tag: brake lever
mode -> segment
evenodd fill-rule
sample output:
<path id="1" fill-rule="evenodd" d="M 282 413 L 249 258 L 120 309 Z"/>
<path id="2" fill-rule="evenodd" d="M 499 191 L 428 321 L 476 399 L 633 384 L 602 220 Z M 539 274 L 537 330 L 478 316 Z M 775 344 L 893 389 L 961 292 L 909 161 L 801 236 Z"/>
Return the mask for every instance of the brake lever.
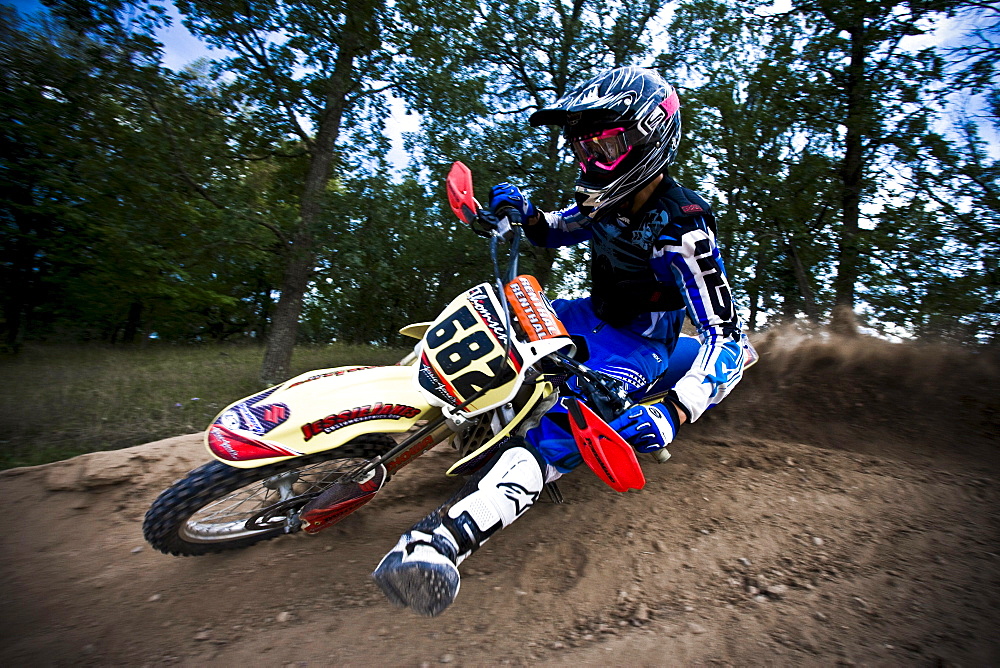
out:
<path id="1" fill-rule="evenodd" d="M 520 213 L 515 209 L 503 209 L 499 212 L 495 213 L 485 209 L 479 209 L 477 213 L 478 226 L 473 228 L 477 235 L 488 238 L 495 234 L 505 241 L 511 241 L 515 227 L 520 227 Z M 511 214 L 517 214 L 516 221 Z"/>
<path id="2" fill-rule="evenodd" d="M 496 213 L 498 217 L 502 214 L 509 222 L 510 226 L 521 226 L 523 223 L 523 216 L 520 210 L 513 206 L 501 206 Z"/>
<path id="3" fill-rule="evenodd" d="M 479 208 L 476 213 L 475 219 L 478 224 L 477 226 L 472 226 L 474 232 L 481 237 L 488 238 L 492 236 L 500 227 L 500 222 L 494 213 L 487 209 Z"/>
<path id="4" fill-rule="evenodd" d="M 630 403 L 624 388 L 616 379 L 594 371 L 582 364 L 562 353 L 556 352 L 552 357 L 557 364 L 577 377 L 580 388 L 580 393 L 590 400 L 593 409 L 604 421 L 610 421 L 622 413 Z"/>

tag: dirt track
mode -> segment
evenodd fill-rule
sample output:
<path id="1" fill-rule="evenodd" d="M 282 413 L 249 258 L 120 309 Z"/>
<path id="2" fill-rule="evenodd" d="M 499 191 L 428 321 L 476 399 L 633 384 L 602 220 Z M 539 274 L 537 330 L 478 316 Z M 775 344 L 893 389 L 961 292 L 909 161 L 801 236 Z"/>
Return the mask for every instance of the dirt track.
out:
<path id="1" fill-rule="evenodd" d="M 767 354 L 732 397 L 683 434 L 668 464 L 643 463 L 649 483 L 643 492 L 617 495 L 583 469 L 561 481 L 566 505 L 540 504 L 463 564 L 463 586 L 456 604 L 440 618 L 425 619 L 391 607 L 366 577 L 397 536 L 459 484 L 440 475 L 453 455 L 440 447 L 405 469 L 366 509 L 317 537 L 290 536 L 240 552 L 196 558 L 165 557 L 143 544 L 140 526 L 146 507 L 163 487 L 205 460 L 197 434 L 0 475 L 0 628 L 2 665 L 438 665 L 862 665 L 1000 665 L 1000 521 L 997 480 L 1000 469 L 1000 373 L 996 357 L 864 341 L 789 342 L 778 337 L 759 346 Z"/>

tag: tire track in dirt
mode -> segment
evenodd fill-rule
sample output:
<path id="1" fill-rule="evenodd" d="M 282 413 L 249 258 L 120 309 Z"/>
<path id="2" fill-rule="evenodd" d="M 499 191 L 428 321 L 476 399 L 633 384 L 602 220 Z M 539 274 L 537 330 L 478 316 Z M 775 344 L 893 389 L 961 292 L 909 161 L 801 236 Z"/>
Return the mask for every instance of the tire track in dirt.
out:
<path id="1" fill-rule="evenodd" d="M 997 429 L 995 358 L 940 351 L 920 371 L 943 378 L 929 386 L 913 368 L 914 350 L 876 342 L 805 342 L 793 348 L 762 345 L 765 356 L 733 397 L 684 433 L 664 466 L 642 460 L 649 483 L 641 493 L 614 494 L 584 469 L 561 480 L 566 504 L 542 503 L 463 564 L 463 586 L 455 606 L 439 618 L 424 619 L 389 606 L 367 576 L 398 535 L 461 484 L 440 475 L 454 456 L 438 447 L 401 472 L 367 508 L 317 537 L 290 536 L 240 552 L 185 559 L 158 554 L 142 543 L 141 517 L 159 490 L 205 460 L 197 435 L 0 474 L 0 629 L 0 660 L 7 665 L 372 665 L 679 665 L 713 663 L 740 665 L 988 665 L 1000 662 L 1000 643 L 995 634 L 1000 599 Z"/>

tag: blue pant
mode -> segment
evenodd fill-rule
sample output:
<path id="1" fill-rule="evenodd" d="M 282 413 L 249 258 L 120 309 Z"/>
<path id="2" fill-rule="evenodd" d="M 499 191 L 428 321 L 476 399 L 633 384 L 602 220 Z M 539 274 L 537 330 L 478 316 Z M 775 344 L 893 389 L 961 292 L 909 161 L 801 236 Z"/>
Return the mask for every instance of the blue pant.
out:
<path id="1" fill-rule="evenodd" d="M 587 340 L 590 356 L 586 366 L 621 380 L 632 398 L 637 400 L 648 394 L 647 385 L 657 378 L 656 388 L 670 389 L 690 368 L 700 349 L 700 343 L 694 338 L 681 336 L 674 346 L 642 337 L 632 332 L 613 328 L 593 314 L 589 298 L 573 300 L 554 300 L 553 307 L 570 334 L 582 336 Z M 562 473 L 570 471 L 581 463 L 579 452 L 568 426 L 567 410 L 561 401 L 546 414 L 537 427 L 527 431 L 526 440 L 534 446 L 546 461 Z"/>

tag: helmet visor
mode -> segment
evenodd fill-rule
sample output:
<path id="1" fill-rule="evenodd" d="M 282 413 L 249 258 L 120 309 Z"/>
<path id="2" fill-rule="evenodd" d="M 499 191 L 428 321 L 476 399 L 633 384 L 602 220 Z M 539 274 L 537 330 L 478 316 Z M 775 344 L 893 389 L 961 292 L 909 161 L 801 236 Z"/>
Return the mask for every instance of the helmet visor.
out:
<path id="1" fill-rule="evenodd" d="M 608 171 L 612 170 L 628 155 L 632 147 L 624 128 L 619 127 L 569 139 L 570 143 L 583 171 L 587 171 L 592 165 Z"/>

